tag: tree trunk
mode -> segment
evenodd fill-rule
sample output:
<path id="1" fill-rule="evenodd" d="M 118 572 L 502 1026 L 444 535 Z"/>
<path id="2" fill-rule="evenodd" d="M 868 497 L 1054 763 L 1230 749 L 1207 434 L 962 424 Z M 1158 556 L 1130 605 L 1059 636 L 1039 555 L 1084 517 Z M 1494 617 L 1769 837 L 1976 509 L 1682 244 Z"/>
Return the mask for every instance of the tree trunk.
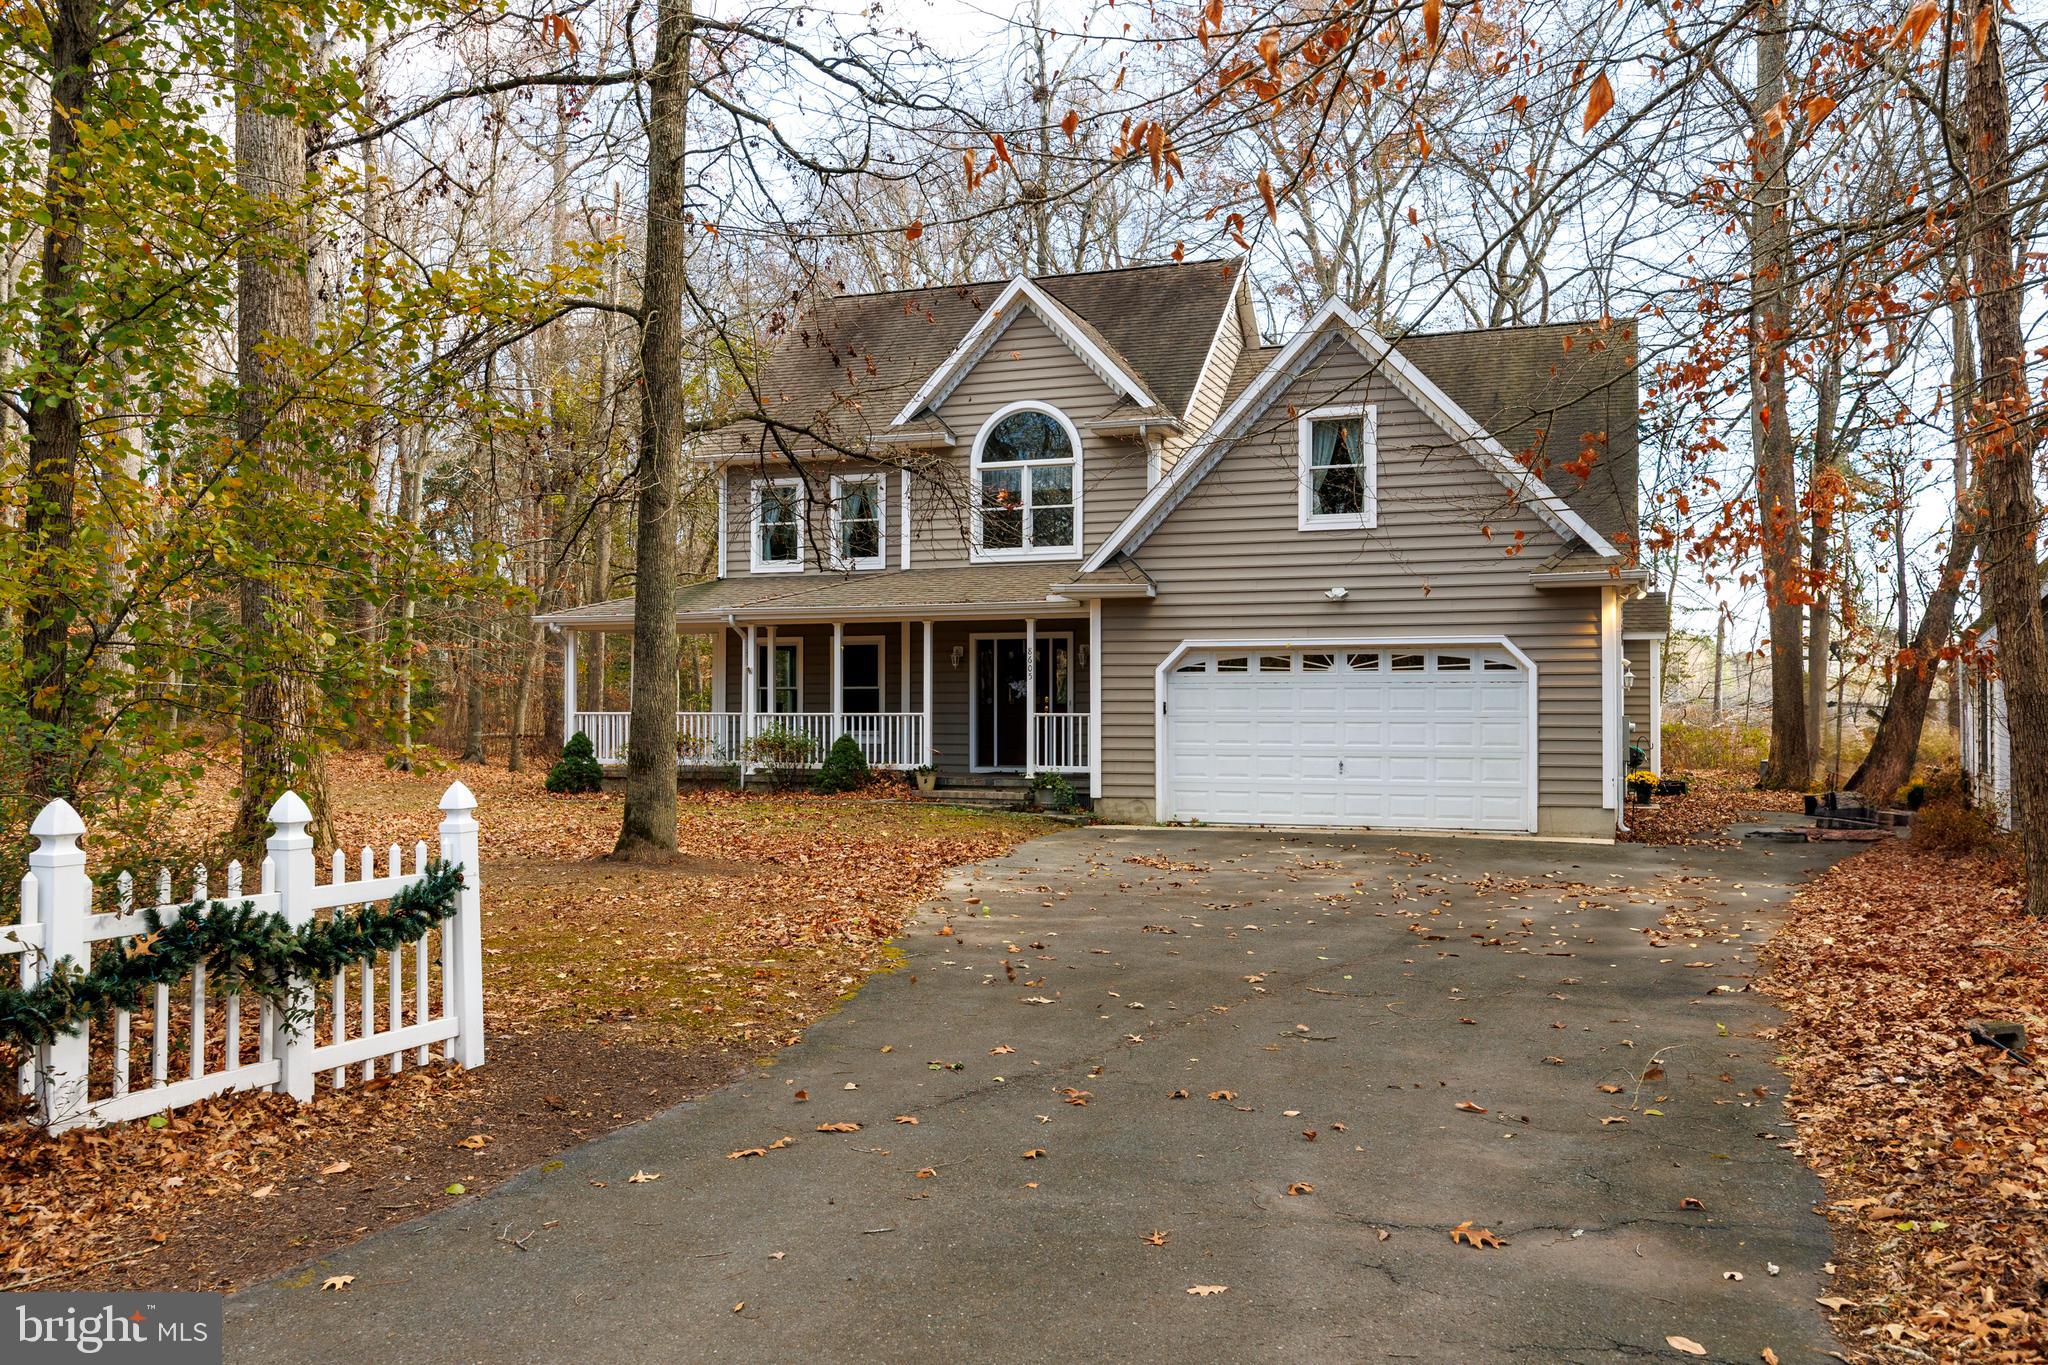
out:
<path id="1" fill-rule="evenodd" d="M 308 278 L 307 231 L 299 201 L 305 193 L 307 144 L 304 128 L 292 116 L 264 110 L 273 77 L 251 53 L 250 36 L 259 25 L 280 22 L 276 15 L 237 7 L 237 58 L 242 78 L 235 118 L 237 183 L 244 198 L 262 217 L 240 247 L 237 262 L 237 441 L 249 488 L 259 486 L 265 472 L 303 464 L 289 454 L 297 418 L 289 356 L 312 344 L 312 301 Z M 290 642 L 312 635 L 290 617 L 298 611 L 277 583 L 259 575 L 242 579 L 238 601 L 245 641 L 266 642 L 267 656 L 245 664 L 240 696 L 241 791 L 233 838 L 236 847 L 257 848 L 267 831 L 267 809 L 285 789 L 296 789 L 314 810 L 317 826 L 325 826 L 324 795 L 317 751 L 309 728 L 310 674 Z M 269 535 L 260 506 L 250 504 L 251 537 L 261 544 Z"/>
<path id="2" fill-rule="evenodd" d="M 1966 101 L 1971 187 L 1972 260 L 1979 358 L 1974 453 L 1986 505 L 1982 574 L 1997 629 L 1996 652 L 2006 697 L 2012 751 L 2013 823 L 2022 843 L 2028 880 L 2028 911 L 2048 915 L 2048 641 L 2040 603 L 2042 580 L 2036 557 L 2041 513 L 2035 496 L 2021 310 L 2023 279 L 2015 261 L 2009 183 L 2012 173 L 2008 98 L 2002 62 L 1998 0 L 1971 0 L 1972 28 L 1980 20 L 1988 25 L 1987 40 L 1976 61 L 1969 63 Z"/>
<path id="3" fill-rule="evenodd" d="M 62 561 L 72 547 L 78 466 L 82 451 L 83 419 L 74 384 L 88 357 L 84 331 L 76 316 L 85 242 L 78 119 L 95 93 L 99 13 L 97 0 L 61 0 L 51 13 L 48 56 L 51 106 L 42 208 L 48 216 L 41 243 L 38 314 L 33 373 L 22 396 L 28 409 L 28 466 L 22 516 L 23 543 L 30 566 L 21 615 L 22 680 L 28 721 L 27 794 L 35 804 L 74 793 L 75 774 L 67 758 L 72 728 L 71 592 Z"/>
<path id="4" fill-rule="evenodd" d="M 1832 524 L 1835 508 L 1831 490 L 1836 438 L 1835 425 L 1839 412 L 1843 362 L 1838 349 L 1825 358 L 1818 385 L 1811 471 L 1808 484 L 1811 507 L 1811 547 L 1809 567 L 1813 588 L 1808 612 L 1807 669 L 1807 722 L 1810 734 L 1817 739 L 1824 733 L 1831 618 L 1830 570 L 1832 558 Z"/>
<path id="5" fill-rule="evenodd" d="M 676 620 L 676 529 L 683 402 L 681 327 L 685 268 L 685 153 L 692 15 L 691 0 L 659 0 L 655 49 L 648 85 L 646 220 L 639 360 L 642 410 L 637 480 L 632 688 L 625 805 L 616 856 L 673 854 L 677 843 L 676 707 L 678 648 Z"/>
<path id="6" fill-rule="evenodd" d="M 1763 580 L 1769 617 L 1772 707 L 1770 759 L 1762 785 L 1773 789 L 1803 789 L 1811 782 L 1813 764 L 1804 693 L 1800 556 L 1801 525 L 1787 397 L 1785 346 L 1789 336 L 1792 263 L 1788 147 L 1782 130 L 1773 134 L 1770 122 L 1786 92 L 1787 0 L 1762 0 L 1758 13 L 1756 87 L 1752 122 L 1759 176 L 1749 226 L 1753 287 L 1749 333 L 1751 368 L 1751 422 Z"/>
<path id="7" fill-rule="evenodd" d="M 485 730 L 486 691 L 484 674 L 485 654 L 483 635 L 480 628 L 467 657 L 465 680 L 466 685 L 464 746 L 460 756 L 461 761 L 482 763 L 486 761 Z"/>

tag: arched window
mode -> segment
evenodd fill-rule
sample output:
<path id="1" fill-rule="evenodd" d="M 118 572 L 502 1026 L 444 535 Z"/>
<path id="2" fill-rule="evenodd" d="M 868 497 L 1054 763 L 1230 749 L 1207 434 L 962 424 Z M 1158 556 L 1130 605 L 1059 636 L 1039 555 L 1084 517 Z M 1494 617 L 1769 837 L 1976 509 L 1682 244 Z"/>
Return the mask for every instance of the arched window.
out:
<path id="1" fill-rule="evenodd" d="M 1072 426 L 1055 408 L 1035 403 L 1014 403 L 995 412 L 977 435 L 973 455 L 977 499 L 974 555 L 983 559 L 1073 557 L 1079 554 L 1081 518 L 1078 472 L 1080 439 Z"/>

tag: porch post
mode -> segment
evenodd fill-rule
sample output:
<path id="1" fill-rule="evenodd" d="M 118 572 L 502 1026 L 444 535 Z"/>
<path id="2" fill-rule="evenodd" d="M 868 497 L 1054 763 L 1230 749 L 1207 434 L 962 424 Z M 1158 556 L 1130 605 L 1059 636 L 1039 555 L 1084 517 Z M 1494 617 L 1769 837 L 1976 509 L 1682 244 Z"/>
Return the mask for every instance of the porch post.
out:
<path id="1" fill-rule="evenodd" d="M 577 632 L 572 628 L 563 628 L 563 681 L 562 685 L 563 709 L 563 742 L 565 746 L 576 731 L 575 717 L 577 710 Z"/>
<path id="2" fill-rule="evenodd" d="M 901 623 L 900 676 L 899 700 L 898 710 L 904 712 L 911 711 L 910 695 L 911 687 L 911 624 L 907 619 Z"/>
<path id="3" fill-rule="evenodd" d="M 843 623 L 837 621 L 833 622 L 831 668 L 831 730 L 827 745 L 834 744 L 843 731 L 843 704 L 842 693 L 843 671 Z"/>
<path id="4" fill-rule="evenodd" d="M 1102 744 L 1102 679 L 1103 675 L 1102 642 L 1103 635 L 1102 598 L 1090 598 L 1089 637 L 1089 708 L 1087 760 L 1089 767 L 1089 793 L 1091 800 L 1100 800 L 1102 788 L 1101 748 Z"/>
<path id="5" fill-rule="evenodd" d="M 765 627 L 765 652 L 766 668 L 764 692 L 765 698 L 765 713 L 773 725 L 778 703 L 778 670 L 776 648 L 776 625 L 770 624 Z"/>
<path id="6" fill-rule="evenodd" d="M 756 676 L 758 664 L 758 651 L 756 645 L 756 627 L 749 623 L 744 630 L 743 656 L 741 674 L 742 689 L 741 708 L 741 724 L 736 741 L 737 751 L 733 756 L 743 777 L 746 770 L 746 745 L 752 734 L 756 692 Z"/>
<path id="7" fill-rule="evenodd" d="M 1025 748 L 1025 773 L 1027 778 L 1036 773 L 1038 767 L 1036 712 L 1037 677 L 1036 666 L 1036 617 L 1027 617 L 1025 621 L 1025 707 L 1026 725 Z"/>
<path id="8" fill-rule="evenodd" d="M 933 766 L 935 758 L 933 727 L 934 665 L 934 623 L 927 619 L 923 624 L 922 694 L 922 766 Z"/>
<path id="9" fill-rule="evenodd" d="M 727 684 L 728 650 L 730 627 L 721 625 L 715 634 L 713 650 L 713 671 L 710 708 L 713 712 L 722 713 L 728 710 L 727 701 Z"/>

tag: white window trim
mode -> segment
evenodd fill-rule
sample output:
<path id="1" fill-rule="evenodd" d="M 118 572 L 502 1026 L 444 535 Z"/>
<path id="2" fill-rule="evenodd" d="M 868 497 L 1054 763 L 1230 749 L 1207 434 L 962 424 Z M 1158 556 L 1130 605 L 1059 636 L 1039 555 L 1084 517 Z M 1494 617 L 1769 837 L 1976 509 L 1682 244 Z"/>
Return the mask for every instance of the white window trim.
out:
<path id="1" fill-rule="evenodd" d="M 1082 558 L 1082 547 L 1085 542 L 1083 514 L 1083 443 L 1073 423 L 1057 408 L 1043 402 L 1024 400 L 1001 406 L 984 421 L 973 441 L 970 472 L 973 503 L 971 528 L 970 563 L 986 563 L 1077 560 Z M 1053 417 L 1065 431 L 1071 445 L 1073 545 L 1065 547 L 1024 547 L 1017 549 L 986 549 L 981 543 L 981 511 L 983 452 L 988 435 L 1006 418 L 1021 411 L 1036 411 Z M 996 462 L 993 467 L 1026 471 L 1020 482 L 1024 497 L 1025 525 L 1030 525 L 1030 469 L 1060 463 L 1047 461 Z"/>
<path id="2" fill-rule="evenodd" d="M 842 652 L 840 669 L 838 709 L 841 715 L 862 714 L 888 714 L 888 661 L 887 636 L 878 635 L 843 635 L 841 642 Z M 846 708 L 846 683 L 843 652 L 845 648 L 872 644 L 877 649 L 877 711 L 873 713 L 855 713 Z"/>
<path id="3" fill-rule="evenodd" d="M 1298 530 L 1305 532 L 1375 529 L 1377 523 L 1377 448 L 1376 433 L 1377 407 L 1372 404 L 1348 404 L 1322 407 L 1303 413 L 1297 421 L 1298 443 L 1297 470 L 1298 494 Z M 1363 509 L 1360 513 L 1320 514 L 1312 512 L 1311 462 L 1313 453 L 1313 426 L 1316 421 L 1360 419 L 1362 428 L 1362 472 L 1364 487 Z"/>
<path id="4" fill-rule="evenodd" d="M 830 479 L 829 542 L 829 559 L 835 569 L 850 571 L 865 571 L 886 569 L 888 561 L 888 488 L 887 475 L 879 470 L 871 473 L 842 474 L 834 475 Z M 840 511 L 843 485 L 860 482 L 873 482 L 876 486 L 875 512 L 878 534 L 878 549 L 874 556 L 849 561 L 841 558 Z"/>
<path id="5" fill-rule="evenodd" d="M 804 569 L 806 510 L 801 479 L 793 478 L 755 479 L 752 484 L 748 539 L 749 570 L 754 574 L 800 572 Z M 788 562 L 763 560 L 760 556 L 761 532 L 761 517 L 764 491 L 772 487 L 796 489 L 797 494 L 795 527 L 796 533 L 796 557 Z"/>
<path id="6" fill-rule="evenodd" d="M 757 634 L 755 640 L 756 659 L 754 673 L 754 714 L 764 716 L 768 714 L 765 704 L 768 688 L 772 683 L 772 653 L 768 657 L 768 663 L 765 668 L 759 656 L 764 650 L 792 647 L 795 651 L 794 677 L 796 706 L 791 710 L 778 710 L 775 714 L 779 717 L 803 712 L 804 681 L 805 677 L 804 637 L 800 635 L 777 635 L 771 640 L 764 634 Z"/>

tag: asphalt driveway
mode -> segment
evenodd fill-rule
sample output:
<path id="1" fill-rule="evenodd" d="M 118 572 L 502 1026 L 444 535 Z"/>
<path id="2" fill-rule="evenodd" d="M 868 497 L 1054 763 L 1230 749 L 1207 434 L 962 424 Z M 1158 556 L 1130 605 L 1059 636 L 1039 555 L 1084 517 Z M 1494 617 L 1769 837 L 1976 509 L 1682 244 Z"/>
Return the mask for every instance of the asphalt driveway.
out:
<path id="1" fill-rule="evenodd" d="M 1831 1344 L 1819 1307 L 1830 1246 L 1814 1180 L 1792 1154 L 1770 1036 L 1775 1009 L 1743 987 L 1784 892 L 1829 855 L 1794 844 L 1694 850 L 1187 830 L 1072 829 L 961 876 L 905 937 L 905 961 L 744 1081 L 573 1152 L 481 1199 L 387 1233 L 229 1303 L 230 1358 L 243 1361 L 1210 1360 L 1282 1357 L 1480 1362 L 1696 1358 L 1669 1337 L 1726 1361 L 1822 1359 Z M 1506 1245 L 1453 1243 L 1465 1223 Z"/>

